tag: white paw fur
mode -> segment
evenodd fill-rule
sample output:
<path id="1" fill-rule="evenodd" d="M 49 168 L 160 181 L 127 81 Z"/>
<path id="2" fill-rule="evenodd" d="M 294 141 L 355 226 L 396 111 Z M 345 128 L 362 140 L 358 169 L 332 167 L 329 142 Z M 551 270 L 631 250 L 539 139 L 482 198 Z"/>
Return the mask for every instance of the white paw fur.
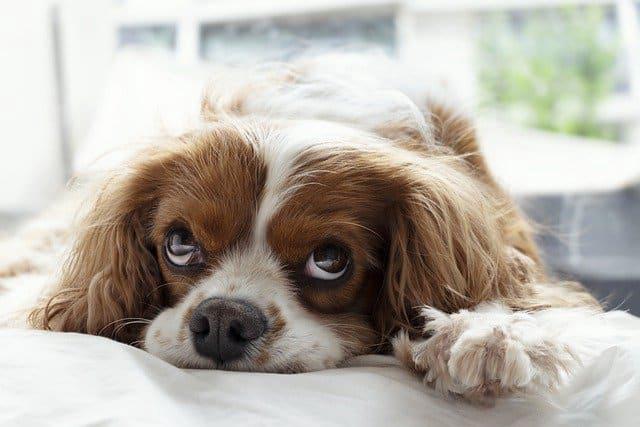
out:
<path id="1" fill-rule="evenodd" d="M 513 312 L 500 304 L 486 303 L 478 306 L 472 311 L 462 310 L 453 314 L 447 314 L 433 308 L 425 307 L 422 312 L 426 320 L 424 328 L 425 335 L 431 335 L 428 339 L 410 340 L 406 334 L 400 334 L 393 342 L 396 356 L 407 365 L 424 376 L 424 381 L 442 393 L 461 395 L 471 400 L 483 402 L 490 401 L 495 397 L 516 393 L 542 393 L 554 390 L 580 362 L 565 337 L 549 324 L 539 321 L 533 313 Z"/>

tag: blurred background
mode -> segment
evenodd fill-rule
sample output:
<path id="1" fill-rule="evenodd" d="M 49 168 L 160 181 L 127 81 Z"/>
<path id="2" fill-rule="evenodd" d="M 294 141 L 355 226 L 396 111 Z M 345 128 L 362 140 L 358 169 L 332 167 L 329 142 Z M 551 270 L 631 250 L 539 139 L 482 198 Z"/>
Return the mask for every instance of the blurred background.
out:
<path id="1" fill-rule="evenodd" d="M 447 93 L 464 109 L 475 115 L 484 151 L 497 176 L 537 224 L 549 267 L 560 277 L 581 280 L 613 307 L 627 308 L 640 315 L 640 279 L 640 1 L 632 0 L 271 0 L 183 0 L 161 1 L 117 0 L 3 0 L 0 18 L 0 127 L 3 164 L 0 170 L 0 231 L 8 233 L 54 200 L 70 177 L 90 170 L 102 153 L 162 131 L 172 132 L 188 126 L 199 108 L 198 96 L 214 65 L 294 58 L 302 53 L 340 50 L 381 52 L 411 69 L 417 77 L 414 87 Z"/>

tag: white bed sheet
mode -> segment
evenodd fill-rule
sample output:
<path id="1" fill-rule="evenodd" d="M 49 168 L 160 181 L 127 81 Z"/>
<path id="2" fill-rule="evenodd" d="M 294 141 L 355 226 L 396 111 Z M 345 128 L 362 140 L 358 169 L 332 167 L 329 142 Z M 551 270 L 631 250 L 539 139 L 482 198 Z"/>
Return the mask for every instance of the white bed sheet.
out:
<path id="1" fill-rule="evenodd" d="M 483 426 L 512 425 L 638 426 L 640 421 L 640 319 L 621 312 L 613 312 L 607 315 L 616 326 L 633 332 L 627 340 L 605 351 L 581 371 L 568 386 L 554 396 L 552 401 L 541 399 L 504 399 L 492 408 L 475 407 L 463 402 L 444 398 L 424 386 L 418 379 L 399 367 L 390 356 L 368 356 L 354 359 L 348 367 L 294 375 L 178 369 L 143 351 L 95 336 L 9 329 L 0 330 L 0 425 L 93 426 L 121 425 L 142 426 L 323 426 L 327 425 L 366 426 L 448 426 L 474 425 Z"/>

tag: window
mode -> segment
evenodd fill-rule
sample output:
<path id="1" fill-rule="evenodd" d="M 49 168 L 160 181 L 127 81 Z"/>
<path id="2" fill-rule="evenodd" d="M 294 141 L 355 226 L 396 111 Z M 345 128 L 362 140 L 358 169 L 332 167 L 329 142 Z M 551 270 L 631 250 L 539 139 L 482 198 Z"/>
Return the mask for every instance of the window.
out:
<path id="1" fill-rule="evenodd" d="M 605 120 L 600 112 L 604 104 L 615 95 L 626 94 L 629 90 L 626 60 L 621 53 L 616 13 L 614 6 L 569 6 L 564 8 L 548 8 L 488 13 L 479 18 L 478 73 L 482 104 L 486 107 L 496 109 L 514 121 L 546 130 L 581 136 L 612 140 L 624 140 L 623 123 L 615 120 Z"/>
<path id="2" fill-rule="evenodd" d="M 393 15 L 365 15 L 363 16 L 346 16 L 294 17 L 286 19 L 265 19 L 251 22 L 204 25 L 201 30 L 201 57 L 206 60 L 228 62 L 248 60 L 253 61 L 264 59 L 286 59 L 301 53 L 323 51 L 338 47 L 343 48 L 365 48 L 382 50 L 391 55 L 395 50 L 395 25 Z"/>
<path id="3" fill-rule="evenodd" d="M 174 50 L 176 46 L 176 34 L 175 27 L 171 26 L 153 25 L 155 26 L 125 26 L 118 29 L 118 44 L 120 47 L 133 46 L 141 46 Z"/>

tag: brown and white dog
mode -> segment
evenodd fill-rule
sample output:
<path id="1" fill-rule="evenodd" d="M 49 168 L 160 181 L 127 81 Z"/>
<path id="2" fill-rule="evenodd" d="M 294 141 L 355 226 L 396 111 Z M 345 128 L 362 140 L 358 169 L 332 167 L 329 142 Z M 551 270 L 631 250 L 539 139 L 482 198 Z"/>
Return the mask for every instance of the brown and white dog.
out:
<path id="1" fill-rule="evenodd" d="M 399 90 L 325 58 L 223 73 L 203 97 L 201 127 L 154 144 L 105 180 L 73 234 L 71 246 L 56 283 L 47 288 L 29 317 L 31 327 L 100 335 L 135 345 L 179 367 L 294 373 L 334 367 L 349 357 L 374 352 L 391 352 L 440 391 L 479 400 L 512 393 L 554 388 L 577 361 L 570 340 L 557 331 L 571 310 L 599 311 L 598 303 L 577 284 L 548 282 L 529 225 L 490 173 L 478 147 L 471 121 L 435 100 L 418 105 Z M 17 263 L 4 263 L 0 274 L 9 277 L 33 268 L 28 257 Z"/>

